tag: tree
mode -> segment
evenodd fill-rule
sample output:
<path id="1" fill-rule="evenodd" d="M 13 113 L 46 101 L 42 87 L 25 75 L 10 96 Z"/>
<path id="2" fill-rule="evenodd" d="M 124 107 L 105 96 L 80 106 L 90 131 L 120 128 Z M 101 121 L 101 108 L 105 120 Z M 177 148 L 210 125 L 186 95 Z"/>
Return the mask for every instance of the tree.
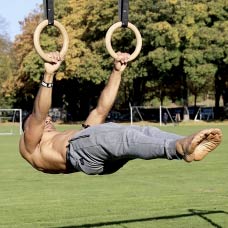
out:
<path id="1" fill-rule="evenodd" d="M 124 74 L 118 101 L 118 107 L 127 107 L 129 101 L 137 105 L 149 104 L 153 98 L 159 97 L 161 104 L 166 96 L 174 102 L 178 100 L 184 105 L 188 105 L 188 94 L 194 94 L 195 98 L 216 88 L 216 100 L 222 95 L 227 104 L 226 86 L 227 78 L 224 73 L 227 68 L 227 10 L 225 1 L 199 0 L 188 1 L 184 0 L 168 0 L 164 1 L 146 0 L 137 0 L 130 2 L 129 21 L 137 26 L 143 37 L 143 47 L 138 58 L 130 63 Z M 112 67 L 112 59 L 105 49 L 104 38 L 109 27 L 118 20 L 118 1 L 114 0 L 107 1 L 71 0 L 55 0 L 55 19 L 59 20 L 65 27 L 69 35 L 70 41 L 69 49 L 66 56 L 65 61 L 57 75 L 54 90 L 53 106 L 63 107 L 64 103 L 68 105 L 68 110 L 80 119 L 84 119 L 90 108 L 96 104 L 96 100 L 105 81 L 109 75 Z M 17 103 L 23 107 L 32 106 L 34 96 L 43 73 L 43 62 L 34 50 L 32 38 L 33 32 L 41 19 L 41 12 L 38 10 L 27 17 L 22 23 L 22 34 L 18 36 L 14 45 L 16 61 L 19 67 L 15 76 Z M 134 36 L 130 30 L 121 28 L 113 33 L 112 42 L 114 50 L 133 52 L 135 45 Z M 57 50 L 61 45 L 61 38 L 57 30 L 53 27 L 49 27 L 42 33 L 41 43 L 44 50 Z M 218 82 L 216 86 L 213 85 L 216 77 Z"/>
<path id="2" fill-rule="evenodd" d="M 175 85 L 176 89 L 183 90 L 183 105 L 188 105 L 188 92 L 195 95 L 196 99 L 201 94 L 214 90 L 215 75 L 220 66 L 225 64 L 227 53 L 226 47 L 227 39 L 227 33 L 224 26 L 227 22 L 227 13 L 225 1 L 221 0 L 217 1 L 211 1 L 207 0 L 201 1 L 191 1 L 168 0 L 155 2 L 151 23 L 147 23 L 146 38 L 147 41 L 148 59 L 151 65 L 157 70 L 158 78 L 162 79 L 160 84 L 164 84 L 164 80 L 168 80 L 164 76 L 166 74 L 182 82 Z"/>
<path id="3" fill-rule="evenodd" d="M 12 104 L 13 100 L 11 95 L 7 92 L 8 85 L 7 81 L 12 80 L 12 75 L 13 59 L 11 51 L 12 44 L 9 40 L 9 37 L 5 30 L 7 24 L 4 18 L 0 17 L 0 26 L 1 30 L 0 35 L 0 83 L 1 87 L 0 92 L 0 108 L 10 108 Z"/>

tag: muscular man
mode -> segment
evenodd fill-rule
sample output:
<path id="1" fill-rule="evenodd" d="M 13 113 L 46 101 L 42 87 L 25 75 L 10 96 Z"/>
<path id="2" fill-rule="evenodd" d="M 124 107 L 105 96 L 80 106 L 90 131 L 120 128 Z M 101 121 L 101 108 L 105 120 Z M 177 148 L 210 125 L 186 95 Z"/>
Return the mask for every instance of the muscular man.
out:
<path id="1" fill-rule="evenodd" d="M 20 152 L 23 158 L 27 160 L 35 169 L 47 173 L 69 173 L 81 171 L 87 174 L 109 174 L 115 172 L 130 160 L 138 158 L 147 160 L 159 158 L 183 160 L 187 162 L 202 160 L 206 155 L 217 147 L 221 143 L 222 134 L 220 129 L 206 129 L 190 136 L 185 137 L 165 132 L 153 127 L 125 126 L 113 123 L 103 123 L 112 107 L 117 95 L 121 79 L 121 75 L 127 65 L 129 54 L 125 53 L 119 53 L 118 58 L 114 62 L 114 67 L 112 72 L 105 87 L 101 93 L 96 108 L 92 110 L 85 122 L 85 126 L 90 126 L 80 131 L 74 130 L 69 130 L 62 132 L 57 131 L 48 113 L 51 106 L 53 80 L 54 74 L 58 69 L 62 61 L 60 57 L 59 53 L 50 53 L 53 63 L 45 63 L 45 70 L 44 77 L 35 100 L 32 113 L 26 120 L 23 125 L 24 133 L 21 137 L 20 142 Z"/>

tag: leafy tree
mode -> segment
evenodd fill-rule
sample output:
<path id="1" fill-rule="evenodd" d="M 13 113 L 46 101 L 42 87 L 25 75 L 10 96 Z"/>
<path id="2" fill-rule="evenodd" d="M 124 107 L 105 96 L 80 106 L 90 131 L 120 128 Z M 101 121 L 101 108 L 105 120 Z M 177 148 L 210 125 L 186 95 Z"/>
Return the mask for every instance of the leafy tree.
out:
<path id="1" fill-rule="evenodd" d="M 122 84 L 117 103 L 118 107 L 127 107 L 129 101 L 134 104 L 151 104 L 151 99 L 159 97 L 162 104 L 166 95 L 174 102 L 179 100 L 184 105 L 188 105 L 188 94 L 195 94 L 195 100 L 201 95 L 216 89 L 216 102 L 222 94 L 225 103 L 227 103 L 227 91 L 226 87 L 227 77 L 225 73 L 227 69 L 227 7 L 224 0 L 213 1 L 209 0 L 168 0 L 164 1 L 146 0 L 136 0 L 130 3 L 129 21 L 137 26 L 143 36 L 143 48 L 138 58 L 129 64 L 130 66 L 124 73 Z M 64 64 L 56 76 L 53 105 L 60 107 L 66 105 L 68 110 L 75 116 L 84 119 L 91 107 L 95 105 L 96 100 L 105 81 L 109 75 L 112 67 L 112 59 L 105 49 L 104 38 L 109 27 L 118 20 L 118 2 L 113 0 L 108 1 L 70 0 L 55 0 L 55 19 L 59 20 L 66 28 L 70 39 L 69 49 L 66 56 Z M 43 62 L 34 50 L 32 38 L 33 32 L 41 19 L 41 14 L 39 10 L 29 15 L 22 23 L 22 34 L 18 36 L 14 45 L 16 61 L 19 66 L 15 79 L 17 87 L 17 103 L 25 106 L 31 106 L 43 72 Z M 130 30 L 120 28 L 113 34 L 112 43 L 114 50 L 126 51 L 131 53 L 135 47 L 135 41 L 134 36 Z M 42 48 L 47 51 L 58 50 L 61 46 L 61 38 L 57 30 L 53 27 L 48 27 L 41 37 Z"/>
<path id="2" fill-rule="evenodd" d="M 188 105 L 188 92 L 195 95 L 196 99 L 201 94 L 205 94 L 208 90 L 213 92 L 214 86 L 215 76 L 219 66 L 223 65 L 227 57 L 226 52 L 227 34 L 224 30 L 224 26 L 227 22 L 227 7 L 224 0 L 214 1 L 190 1 L 168 0 L 164 1 L 153 2 L 155 4 L 152 16 L 153 19 L 151 23 L 147 23 L 146 38 L 150 43 L 147 43 L 148 57 L 149 62 L 156 69 L 162 86 L 167 79 L 166 75 L 174 79 L 175 84 L 169 84 L 169 87 L 178 89 L 182 91 L 183 104 Z M 223 24 L 223 29 L 220 28 Z M 176 84 L 177 80 L 180 82 Z"/>
<path id="3" fill-rule="evenodd" d="M 8 80 L 12 80 L 12 69 L 13 65 L 12 56 L 11 50 L 12 44 L 9 40 L 9 37 L 5 30 L 7 24 L 4 18 L 0 17 L 0 26 L 1 30 L 0 37 L 0 86 L 1 84 L 0 93 L 0 108 L 10 108 L 13 101 L 11 94 L 7 93 L 7 89 L 9 86 L 7 82 Z"/>

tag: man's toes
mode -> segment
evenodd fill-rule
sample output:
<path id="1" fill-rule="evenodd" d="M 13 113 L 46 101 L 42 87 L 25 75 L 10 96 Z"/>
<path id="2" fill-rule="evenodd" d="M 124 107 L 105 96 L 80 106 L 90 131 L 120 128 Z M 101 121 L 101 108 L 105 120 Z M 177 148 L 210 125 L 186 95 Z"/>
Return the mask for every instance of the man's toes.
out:
<path id="1" fill-rule="evenodd" d="M 194 160 L 198 161 L 203 159 L 207 154 L 213 150 L 220 144 L 222 137 L 222 133 L 220 129 L 207 129 L 202 131 L 197 134 L 193 140 L 193 143 L 197 145 L 195 148 L 194 152 L 195 156 L 194 155 Z"/>
<path id="2" fill-rule="evenodd" d="M 209 142 L 214 145 L 215 144 L 219 144 L 221 142 L 222 134 L 221 130 L 219 129 L 206 129 L 201 131 L 197 134 L 196 134 L 192 141 L 192 145 L 193 147 L 201 144 L 202 142 L 203 144 L 208 141 Z"/>
<path id="3" fill-rule="evenodd" d="M 212 131 L 210 135 L 210 136 L 215 142 L 216 143 L 220 144 L 219 143 L 221 142 L 222 138 L 222 131 L 221 130 L 216 128 L 217 129 L 212 129 Z"/>

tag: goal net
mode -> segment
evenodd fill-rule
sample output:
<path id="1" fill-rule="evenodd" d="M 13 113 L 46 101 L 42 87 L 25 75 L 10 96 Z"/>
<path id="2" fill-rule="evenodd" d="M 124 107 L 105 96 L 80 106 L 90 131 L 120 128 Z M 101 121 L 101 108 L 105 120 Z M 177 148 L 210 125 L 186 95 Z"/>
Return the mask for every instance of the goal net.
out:
<path id="1" fill-rule="evenodd" d="M 181 117 L 174 116 L 172 112 L 169 109 L 169 108 L 162 106 L 160 106 L 159 116 L 159 120 L 160 126 L 170 124 L 170 123 L 174 125 L 175 127 L 176 123 L 177 123 L 181 120 L 178 119 Z"/>
<path id="2" fill-rule="evenodd" d="M 20 109 L 0 109 L 0 135 L 11 135 L 22 134 L 22 110 Z"/>
<path id="3" fill-rule="evenodd" d="M 214 118 L 214 114 L 213 107 L 199 107 L 199 108 L 196 114 L 194 120 L 196 121 L 203 120 L 210 121 L 208 120 L 213 120 Z"/>

